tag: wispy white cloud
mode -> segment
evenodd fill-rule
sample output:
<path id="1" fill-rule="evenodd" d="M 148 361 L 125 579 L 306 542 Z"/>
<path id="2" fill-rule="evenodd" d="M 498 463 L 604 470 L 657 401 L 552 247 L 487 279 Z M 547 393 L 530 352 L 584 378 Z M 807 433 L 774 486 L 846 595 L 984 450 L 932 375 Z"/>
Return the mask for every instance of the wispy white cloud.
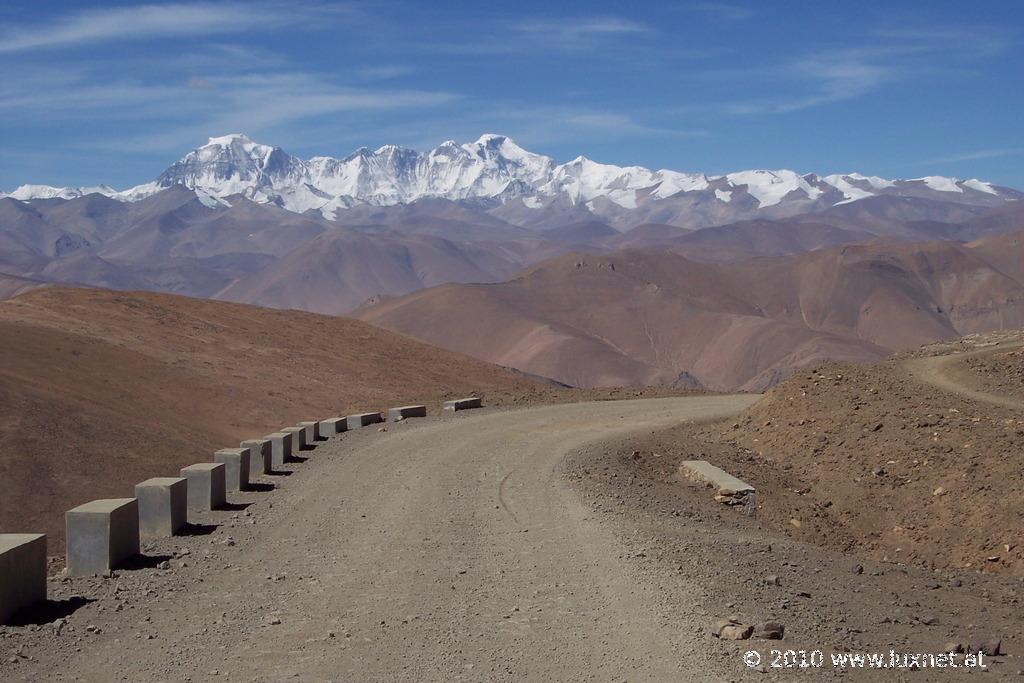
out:
<path id="1" fill-rule="evenodd" d="M 352 69 L 351 75 L 356 78 L 366 81 L 374 81 L 389 80 L 412 74 L 417 70 L 408 65 L 395 64 L 393 65 L 381 65 L 358 67 Z"/>
<path id="2" fill-rule="evenodd" d="M 628 39 L 655 33 L 655 29 L 641 22 L 614 16 L 598 17 L 568 17 L 518 20 L 495 20 L 483 25 L 467 25 L 458 40 L 442 39 L 433 36 L 423 39 L 419 36 L 412 38 L 409 44 L 412 48 L 456 54 L 500 55 L 521 53 L 525 51 L 564 52 L 592 52 L 626 44 Z"/>
<path id="3" fill-rule="evenodd" d="M 0 112 L 14 112 L 34 120 L 60 120 L 66 116 L 74 117 L 83 112 L 103 111 L 105 116 L 116 118 L 127 116 L 145 117 L 148 113 L 135 108 L 152 104 L 164 104 L 177 100 L 181 106 L 180 97 L 185 89 L 185 84 L 148 84 L 129 78 L 114 80 L 97 76 L 89 70 L 81 67 L 62 68 L 30 68 L 0 80 Z"/>
<path id="4" fill-rule="evenodd" d="M 291 26 L 327 12 L 336 13 L 342 11 L 344 6 L 323 7 L 311 5 L 259 2 L 246 3 L 240 2 L 186 2 L 97 8 L 82 11 L 39 25 L 0 25 L 0 53 L 12 53 L 49 48 L 59 48 L 111 41 L 133 41 L 190 36 L 206 36 L 244 32 L 253 28 Z"/>
<path id="5" fill-rule="evenodd" d="M 939 51 L 953 55 L 960 59 L 988 58 L 998 55 L 1010 47 L 1019 35 L 1019 29 L 977 25 L 941 26 L 930 25 L 916 26 L 905 26 L 876 29 L 868 34 L 868 38 L 876 40 L 896 51 L 904 53 L 935 53 Z"/>
<path id="6" fill-rule="evenodd" d="M 643 24 L 623 18 L 610 16 L 606 17 L 580 18 L 566 18 L 550 20 L 533 20 L 518 22 L 512 25 L 515 31 L 533 38 L 540 38 L 553 44 L 573 45 L 596 38 L 602 38 L 611 36 L 632 35 L 651 32 L 651 28 Z"/>
<path id="7" fill-rule="evenodd" d="M 578 112 L 568 110 L 556 113 L 554 117 L 556 121 L 576 127 L 581 127 L 595 131 L 601 131 L 622 137 L 655 136 L 703 137 L 709 135 L 709 131 L 702 129 L 661 127 L 639 122 L 634 117 L 619 113 L 586 111 Z M 548 112 L 546 116 L 550 118 L 552 113 Z"/>
<path id="8" fill-rule="evenodd" d="M 580 106 L 540 106 L 509 102 L 500 107 L 482 108 L 460 122 L 468 133 L 494 128 L 530 145 L 544 145 L 576 141 L 592 140 L 596 135 L 605 141 L 616 140 L 703 138 L 710 135 L 710 131 L 700 127 L 664 125 L 655 119 L 646 119 L 642 113 Z"/>
<path id="9" fill-rule="evenodd" d="M 323 150 L 326 145 L 340 147 L 338 155 L 350 151 L 343 145 L 359 146 L 393 143 L 421 150 L 431 149 L 445 139 L 473 140 L 484 130 L 508 135 L 530 150 L 570 142 L 578 154 L 582 143 L 598 138 L 603 141 L 653 139 L 672 141 L 708 137 L 711 131 L 701 128 L 660 125 L 644 119 L 638 114 L 582 107 L 542 106 L 510 101 L 501 103 L 467 103 L 452 109 L 442 109 L 421 115 L 414 123 L 405 119 L 382 122 L 369 121 L 341 130 L 324 124 L 312 130 L 307 139 L 314 149 Z M 631 163 L 637 161 L 625 155 L 610 162 Z"/>
<path id="10" fill-rule="evenodd" d="M 728 22 L 738 22 L 747 20 L 756 16 L 757 12 L 750 7 L 722 2 L 694 2 L 682 5 L 681 8 L 699 13 L 713 20 Z"/>
<path id="11" fill-rule="evenodd" d="M 186 81 L 186 86 L 189 88 L 199 90 L 207 90 L 212 89 L 215 87 L 212 82 L 200 76 L 192 75 Z"/>
<path id="12" fill-rule="evenodd" d="M 781 113 L 795 112 L 810 108 L 857 98 L 875 90 L 896 77 L 897 71 L 888 65 L 872 64 L 860 59 L 847 56 L 833 56 L 821 55 L 790 63 L 781 67 L 778 72 L 801 85 L 805 91 L 765 100 L 727 105 L 727 111 L 734 114 Z"/>
<path id="13" fill-rule="evenodd" d="M 887 85 L 902 81 L 941 78 L 946 80 L 957 74 L 969 73 L 973 62 L 994 57 L 1003 53 L 1012 45 L 1011 34 L 1006 31 L 986 27 L 926 28 L 903 27 L 898 29 L 875 30 L 864 35 L 861 45 L 828 51 L 811 52 L 802 57 L 782 63 L 726 73 L 726 77 L 738 80 L 756 77 L 772 82 L 779 94 L 763 98 L 726 104 L 722 109 L 732 114 L 788 113 L 859 98 L 877 91 Z"/>
<path id="14" fill-rule="evenodd" d="M 1003 148 L 992 148 L 954 154 L 913 162 L 906 165 L 913 166 L 928 166 L 940 164 L 954 163 L 1024 155 L 1024 147 L 1005 147 Z"/>
<path id="15" fill-rule="evenodd" d="M 63 70 L 53 69 L 34 69 L 19 77 L 0 80 L 0 113 L 55 123 L 80 120 L 83 114 L 104 120 L 145 124 L 153 132 L 121 138 L 118 142 L 131 151 L 155 151 L 177 148 L 229 130 L 242 130 L 255 134 L 268 129 L 315 118 L 348 113 L 427 109 L 456 102 L 462 96 L 448 91 L 406 88 L 370 88 L 347 85 L 321 74 L 296 71 L 262 74 L 194 75 L 177 82 L 149 83 L 127 78 L 115 80 L 101 79 L 85 68 Z M 107 144 L 103 141 L 89 140 L 83 144 Z"/>

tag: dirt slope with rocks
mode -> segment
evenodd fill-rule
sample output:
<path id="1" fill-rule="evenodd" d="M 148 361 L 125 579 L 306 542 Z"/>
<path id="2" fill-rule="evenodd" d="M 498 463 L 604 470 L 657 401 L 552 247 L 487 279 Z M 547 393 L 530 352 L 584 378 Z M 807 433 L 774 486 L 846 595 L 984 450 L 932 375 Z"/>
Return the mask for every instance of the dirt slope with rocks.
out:
<path id="1" fill-rule="evenodd" d="M 999 680 L 1021 674 L 1024 621 L 1019 617 L 1020 578 L 965 569 L 917 567 L 853 555 L 795 537 L 787 527 L 778 528 L 759 511 L 754 518 L 714 501 L 715 489 L 686 480 L 677 473 L 680 460 L 699 457 L 739 470 L 738 463 L 721 459 L 707 443 L 693 449 L 688 442 L 702 426 L 693 424 L 646 432 L 586 446 L 564 462 L 565 475 L 575 480 L 597 515 L 619 529 L 641 581 L 656 581 L 674 613 L 702 618 L 710 626 L 730 618 L 747 625 L 762 625 L 766 620 L 785 627 L 781 641 L 715 639 L 706 630 L 700 647 L 726 675 L 714 675 L 708 670 L 681 680 L 775 681 L 806 680 L 945 681 L 963 671 L 847 668 L 832 666 L 831 656 L 866 652 L 939 653 L 959 645 L 969 648 L 999 642 L 1002 656 L 985 658 L 988 669 Z M 771 651 L 824 652 L 824 667 L 800 667 L 800 655 L 788 668 L 770 657 Z M 758 480 L 758 495 L 780 496 L 784 486 Z M 760 656 L 760 665 L 749 668 L 742 664 L 744 653 L 753 650 Z"/>
<path id="2" fill-rule="evenodd" d="M 756 486 L 759 497 L 758 518 L 791 537 L 866 558 L 918 566 L 1024 575 L 1024 524 L 1019 513 L 1024 501 L 1019 478 L 1024 447 L 1023 403 L 1006 403 L 1004 393 L 1017 375 L 1003 375 L 995 382 L 987 371 L 972 385 L 981 368 L 1020 366 L 1021 333 L 1002 333 L 932 346 L 873 365 L 828 364 L 809 369 L 778 385 L 735 421 L 702 427 L 682 426 L 652 437 L 638 447 L 664 454 L 670 463 L 686 459 L 707 459 Z M 993 337 L 1016 348 L 993 353 Z M 931 370 L 941 360 L 939 380 Z"/>
<path id="3" fill-rule="evenodd" d="M 1018 349 L 1003 350 L 983 356 L 966 359 L 961 367 L 963 371 L 969 373 L 977 387 L 984 391 L 998 395 L 1005 396 L 1024 403 L 1024 350 Z"/>
<path id="4" fill-rule="evenodd" d="M 48 533 L 52 552 L 61 551 L 64 511 L 88 500 L 128 495 L 134 484 L 151 476 L 175 474 L 183 465 L 210 459 L 212 452 L 298 421 L 384 408 L 395 404 L 428 403 L 436 410 L 441 400 L 480 392 L 492 403 L 519 397 L 536 399 L 559 392 L 523 375 L 408 339 L 355 320 L 147 293 L 117 293 L 100 290 L 45 288 L 0 303 L 0 466 L 0 531 Z"/>

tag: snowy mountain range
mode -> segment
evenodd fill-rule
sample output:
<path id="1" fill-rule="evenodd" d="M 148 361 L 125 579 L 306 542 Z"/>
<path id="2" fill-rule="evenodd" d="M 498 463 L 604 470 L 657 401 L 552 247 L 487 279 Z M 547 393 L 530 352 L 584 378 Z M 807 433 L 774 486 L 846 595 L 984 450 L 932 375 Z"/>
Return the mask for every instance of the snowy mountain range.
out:
<path id="1" fill-rule="evenodd" d="M 581 156 L 559 165 L 551 158 L 524 150 L 508 137 L 489 133 L 466 145 L 448 141 L 425 153 L 389 144 L 372 151 L 363 147 L 344 158 L 316 157 L 304 161 L 277 147 L 257 143 L 240 133 L 213 138 L 177 161 L 154 181 L 119 192 L 105 185 L 77 188 L 24 185 L 5 195 L 23 201 L 38 199 L 69 199 L 93 193 L 132 203 L 179 184 L 190 188 L 209 207 L 230 205 L 232 196 L 242 196 L 259 203 L 269 203 L 297 213 L 314 211 L 331 221 L 348 209 L 359 206 L 391 206 L 426 199 L 442 199 L 489 211 L 514 224 L 529 225 L 540 222 L 532 214 L 576 218 L 597 217 L 615 226 L 641 222 L 626 215 L 691 227 L 753 216 L 780 217 L 816 211 L 877 196 L 896 196 L 984 206 L 1024 197 L 1017 191 L 975 179 L 965 180 L 939 176 L 894 181 L 855 173 L 820 176 L 784 170 L 752 170 L 716 175 L 601 164 Z"/>

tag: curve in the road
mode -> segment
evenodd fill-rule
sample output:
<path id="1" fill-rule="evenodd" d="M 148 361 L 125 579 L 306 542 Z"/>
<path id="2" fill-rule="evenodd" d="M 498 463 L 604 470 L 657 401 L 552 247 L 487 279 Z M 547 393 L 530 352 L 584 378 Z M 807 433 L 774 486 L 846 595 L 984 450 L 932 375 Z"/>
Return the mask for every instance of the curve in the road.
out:
<path id="1" fill-rule="evenodd" d="M 690 680 L 696 670 L 714 676 L 704 648 L 694 646 L 707 624 L 691 624 L 669 612 L 657 590 L 632 574 L 622 542 L 557 471 L 566 454 L 589 443 L 679 423 L 728 416 L 752 404 L 757 396 L 741 395 L 568 404 L 456 417 L 390 426 L 386 434 L 364 429 L 319 446 L 269 509 L 256 502 L 253 539 L 212 558 L 221 565 L 199 575 L 186 594 L 156 595 L 144 610 L 93 616 L 110 619 L 82 652 L 72 654 L 55 671 L 89 680 L 206 680 L 214 669 L 231 681 L 535 681 Z M 133 640 L 128 654 L 116 634 L 159 631 L 153 639 Z"/>
<path id="2" fill-rule="evenodd" d="M 908 359 L 904 364 L 915 378 L 942 390 L 984 403 L 1020 410 L 1024 410 L 1024 402 L 1013 397 L 995 394 L 977 389 L 968 385 L 969 381 L 958 372 L 956 366 L 970 358 L 978 358 L 1005 352 L 1014 349 L 1024 347 L 1024 344 L 994 346 L 976 351 L 947 355 Z"/>

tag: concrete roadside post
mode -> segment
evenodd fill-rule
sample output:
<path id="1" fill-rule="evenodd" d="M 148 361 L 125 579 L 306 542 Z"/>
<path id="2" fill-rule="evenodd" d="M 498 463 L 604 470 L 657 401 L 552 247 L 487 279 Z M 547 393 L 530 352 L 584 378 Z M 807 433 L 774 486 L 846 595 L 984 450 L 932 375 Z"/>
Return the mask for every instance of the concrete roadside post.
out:
<path id="1" fill-rule="evenodd" d="M 306 431 L 304 427 L 292 426 L 294 427 L 285 427 L 281 429 L 281 432 L 292 434 L 292 455 L 298 455 L 299 451 L 305 449 L 309 444 L 306 438 Z"/>
<path id="2" fill-rule="evenodd" d="M 267 435 L 266 439 L 271 442 L 271 465 L 273 469 L 277 469 L 283 466 L 292 453 L 292 437 L 291 433 L 283 432 L 277 432 Z"/>
<path id="3" fill-rule="evenodd" d="M 347 431 L 347 423 L 346 418 L 340 417 L 332 417 L 319 421 L 323 432 L 328 437 Z"/>
<path id="4" fill-rule="evenodd" d="M 273 470 L 271 443 L 269 439 L 252 439 L 240 442 L 240 448 L 246 448 L 250 450 L 249 471 L 250 482 L 253 477 L 268 473 Z"/>
<path id="5" fill-rule="evenodd" d="M 682 462 L 679 466 L 678 471 L 680 475 L 689 480 L 706 484 L 716 489 L 715 500 L 724 504 L 739 507 L 744 514 L 751 515 L 756 511 L 756 491 L 754 487 L 706 461 L 700 460 Z"/>
<path id="6" fill-rule="evenodd" d="M 459 411 L 469 409 L 482 408 L 482 400 L 477 397 L 470 397 L 461 399 L 452 400 L 444 402 L 443 410 L 448 411 Z"/>
<path id="7" fill-rule="evenodd" d="M 18 610 L 46 600 L 47 593 L 46 534 L 22 533 L 20 534 L 0 534 L 0 624 L 6 624 Z"/>
<path id="8" fill-rule="evenodd" d="M 383 416 L 378 412 L 370 412 L 350 415 L 346 418 L 347 430 L 351 431 L 362 427 L 383 422 Z"/>
<path id="9" fill-rule="evenodd" d="M 66 512 L 66 548 L 68 573 L 73 576 L 88 576 L 111 571 L 124 561 L 140 553 L 138 501 L 134 498 L 94 500 Z"/>
<path id="10" fill-rule="evenodd" d="M 188 503 L 188 480 L 180 477 L 160 477 L 147 480 L 135 485 L 135 496 L 138 501 L 139 523 L 139 532 L 141 540 L 149 540 L 172 536 L 186 524 Z"/>
<path id="11" fill-rule="evenodd" d="M 422 405 L 413 405 L 391 408 L 388 409 L 387 422 L 394 422 L 402 418 L 402 420 L 416 417 L 420 418 L 428 416 L 426 406 Z"/>
<path id="12" fill-rule="evenodd" d="M 315 443 L 320 440 L 319 427 L 319 421 L 300 421 L 297 426 L 303 427 L 306 430 L 305 435 L 307 443 Z"/>
<path id="13" fill-rule="evenodd" d="M 225 483 L 226 491 L 237 492 L 247 490 L 249 483 L 249 472 L 250 452 L 248 448 L 228 449 L 220 449 L 214 453 L 214 462 L 225 464 Z"/>
<path id="14" fill-rule="evenodd" d="M 223 507 L 226 502 L 226 488 L 225 465 L 221 463 L 198 463 L 181 469 L 180 475 L 188 480 L 187 492 L 189 512 L 206 512 Z"/>

